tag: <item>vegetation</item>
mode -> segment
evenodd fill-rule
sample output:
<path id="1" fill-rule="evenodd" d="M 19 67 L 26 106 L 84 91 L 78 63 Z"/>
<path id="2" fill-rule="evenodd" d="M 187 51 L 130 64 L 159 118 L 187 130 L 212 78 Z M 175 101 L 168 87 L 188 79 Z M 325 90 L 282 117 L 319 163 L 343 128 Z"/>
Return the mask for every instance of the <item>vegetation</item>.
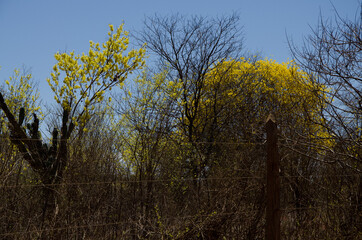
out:
<path id="1" fill-rule="evenodd" d="M 129 38 L 122 25 L 115 30 L 111 25 L 107 41 L 102 44 L 90 42 L 90 52 L 78 55 L 73 52 L 55 54 L 56 63 L 48 81 L 56 103 L 46 118 L 40 109 L 39 96 L 29 73 L 16 70 L 13 76 L 0 88 L 1 130 L 0 178 L 1 182 L 0 236 L 5 239 L 231 239 L 263 239 L 265 226 L 266 189 L 266 146 L 265 121 L 271 112 L 276 118 L 279 138 L 281 193 L 281 234 L 284 239 L 358 239 L 361 235 L 361 151 L 360 107 L 351 103 L 360 101 L 360 69 L 361 47 L 360 20 L 353 22 L 342 20 L 337 26 L 322 24 L 310 39 L 320 47 L 311 52 L 294 48 L 298 60 L 282 63 L 257 57 L 241 56 L 242 39 L 236 15 L 214 19 L 196 17 L 188 19 L 180 15 L 161 17 L 157 15 L 146 19 L 145 28 L 136 39 L 143 45 L 138 49 L 128 50 Z M 158 68 L 145 65 L 146 46 L 150 52 L 159 58 Z M 44 118 L 50 119 L 51 139 L 47 139 L 39 132 Z M 333 60 L 346 59 L 345 68 L 339 69 Z"/>

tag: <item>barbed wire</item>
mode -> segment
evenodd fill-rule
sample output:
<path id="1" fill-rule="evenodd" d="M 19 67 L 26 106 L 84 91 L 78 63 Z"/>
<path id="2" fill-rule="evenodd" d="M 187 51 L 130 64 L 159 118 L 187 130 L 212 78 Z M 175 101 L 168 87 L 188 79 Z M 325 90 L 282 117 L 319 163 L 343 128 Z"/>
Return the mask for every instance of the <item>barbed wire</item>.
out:
<path id="1" fill-rule="evenodd" d="M 89 185 L 100 185 L 115 184 L 113 185 L 128 183 L 153 183 L 176 182 L 195 182 L 223 180 L 233 180 L 256 179 L 266 179 L 266 172 L 263 173 L 260 173 L 261 176 L 251 176 L 229 177 L 221 177 L 199 178 L 185 178 L 163 179 L 154 179 L 132 180 L 127 180 L 105 181 L 100 181 L 78 182 L 51 183 L 49 184 L 40 183 L 30 184 L 6 185 L 4 184 L 0 185 L 0 188 L 12 188 L 35 187 L 47 187 L 66 186 Z M 287 179 L 294 178 L 303 178 L 309 180 L 308 178 L 331 178 L 354 177 L 361 177 L 361 174 L 346 174 L 340 175 L 329 174 L 325 175 L 313 175 L 309 176 L 297 175 L 285 176 L 287 175 L 279 176 L 282 180 L 283 178 Z"/>
<path id="2" fill-rule="evenodd" d="M 208 141 L 185 141 L 183 142 L 168 140 L 162 142 L 171 143 L 169 142 L 180 144 L 223 144 L 236 145 L 249 144 L 262 145 L 266 144 L 266 140 L 263 139 L 262 142 L 255 142 L 248 140 L 238 140 L 234 142 L 229 142 L 231 141 L 226 142 L 220 141 L 206 142 Z M 0 137 L 0 140 L 19 141 L 42 141 L 43 139 L 23 138 L 6 138 Z M 56 141 L 71 141 L 74 139 L 58 139 Z M 48 141 L 51 141 L 51 139 L 48 139 Z"/>
<path id="3" fill-rule="evenodd" d="M 35 184 L 11 185 L 0 185 L 0 188 L 11 188 L 32 187 L 37 187 L 66 186 L 71 185 L 69 186 L 76 185 L 93 185 L 114 184 L 135 183 L 145 183 L 154 182 L 152 183 L 161 182 L 174 182 L 181 181 L 185 182 L 192 181 L 225 180 L 232 180 L 253 179 L 263 179 L 266 177 L 260 176 L 261 177 L 255 176 L 245 176 L 243 177 L 237 177 L 233 178 L 229 177 L 211 178 L 182 178 L 176 179 L 178 178 L 172 179 L 155 179 L 133 180 L 129 180 L 107 181 L 83 182 L 63 183 L 45 184 L 41 183 Z"/>
<path id="4" fill-rule="evenodd" d="M 349 204 L 341 205 L 343 204 L 336 205 L 332 205 L 324 203 L 323 205 L 317 206 L 299 207 L 294 207 L 288 208 L 290 207 L 284 208 L 280 208 L 280 211 L 286 212 L 289 211 L 306 210 L 313 210 L 330 209 L 334 209 L 339 208 L 337 209 L 344 208 L 342 209 L 353 207 L 361 207 L 362 205 L 362 204 Z"/>
<path id="5" fill-rule="evenodd" d="M 255 144 L 264 144 L 266 143 L 266 139 L 262 138 L 264 139 L 259 139 L 263 142 L 259 142 L 243 139 L 239 139 L 233 142 L 217 141 L 210 142 L 206 141 L 186 141 L 182 142 L 169 140 L 165 140 L 164 142 L 185 143 L 190 144 L 190 143 L 201 144 L 242 144 L 246 143 Z M 50 141 L 53 139 L 51 138 L 44 139 L 24 138 L 18 138 L 4 137 L 0 137 L 0 140 L 4 140 L 27 141 L 43 141 L 45 140 Z M 340 137 L 319 137 L 315 136 L 311 137 L 307 136 L 309 137 L 304 137 L 308 140 L 340 140 Z M 286 140 L 291 142 L 296 141 L 300 144 L 301 140 L 299 137 L 298 139 L 288 138 L 283 136 L 279 136 L 279 141 L 281 141 Z M 356 139 L 342 139 L 348 142 L 357 142 L 360 140 Z M 75 139 L 73 139 L 57 139 L 57 141 L 71 141 Z"/>

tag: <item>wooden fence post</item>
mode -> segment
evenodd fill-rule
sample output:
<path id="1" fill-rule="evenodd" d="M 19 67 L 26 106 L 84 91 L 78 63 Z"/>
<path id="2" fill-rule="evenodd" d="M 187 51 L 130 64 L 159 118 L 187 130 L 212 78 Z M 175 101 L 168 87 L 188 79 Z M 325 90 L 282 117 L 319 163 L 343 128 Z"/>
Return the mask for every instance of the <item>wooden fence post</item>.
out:
<path id="1" fill-rule="evenodd" d="M 277 132 L 277 125 L 273 116 L 270 114 L 266 122 L 267 142 L 267 177 L 266 190 L 267 194 L 266 199 L 267 199 L 266 214 L 266 227 L 265 232 L 266 240 L 280 240 L 280 183 L 279 172 L 280 160 L 277 143 L 278 139 Z"/>

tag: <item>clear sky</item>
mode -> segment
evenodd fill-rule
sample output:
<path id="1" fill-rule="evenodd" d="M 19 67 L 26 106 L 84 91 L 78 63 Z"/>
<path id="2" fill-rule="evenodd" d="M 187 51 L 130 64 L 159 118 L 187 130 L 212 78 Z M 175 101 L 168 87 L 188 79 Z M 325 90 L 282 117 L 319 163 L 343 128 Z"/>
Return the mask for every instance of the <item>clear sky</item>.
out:
<path id="1" fill-rule="evenodd" d="M 291 37 L 295 43 L 300 44 L 303 37 L 311 32 L 310 27 L 316 26 L 320 12 L 326 19 L 334 16 L 333 4 L 342 17 L 354 18 L 359 14 L 357 10 L 361 2 L 360 0 L 217 0 L 130 0 L 126 1 L 118 0 L 0 0 L 0 85 L 12 74 L 13 69 L 24 66 L 31 69 L 34 78 L 39 84 L 40 95 L 44 102 L 52 100 L 49 88 L 46 81 L 55 62 L 53 55 L 58 51 L 62 52 L 75 50 L 75 53 L 88 52 L 89 40 L 101 42 L 106 39 L 109 24 L 119 25 L 124 21 L 126 31 L 142 30 L 144 16 L 151 15 L 155 13 L 164 14 L 180 13 L 189 15 L 198 14 L 205 16 L 213 16 L 230 14 L 234 11 L 240 14 L 240 23 L 243 28 L 245 40 L 244 49 L 251 52 L 260 51 L 264 57 L 272 58 L 280 62 L 286 61 L 291 57 L 288 48 L 286 34 Z"/>

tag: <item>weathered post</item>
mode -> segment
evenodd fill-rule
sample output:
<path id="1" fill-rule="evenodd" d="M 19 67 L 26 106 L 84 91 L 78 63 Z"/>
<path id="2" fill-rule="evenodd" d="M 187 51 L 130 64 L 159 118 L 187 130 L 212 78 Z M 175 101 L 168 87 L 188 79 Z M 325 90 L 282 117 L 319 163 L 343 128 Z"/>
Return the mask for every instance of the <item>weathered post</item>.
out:
<path id="1" fill-rule="evenodd" d="M 270 114 L 266 122 L 267 142 L 267 147 L 266 145 L 267 153 L 267 185 L 266 189 L 267 193 L 266 220 L 266 230 L 265 232 L 266 240 L 280 240 L 280 183 L 279 172 L 280 160 L 277 143 L 278 139 L 277 134 L 277 125 L 273 115 Z"/>

